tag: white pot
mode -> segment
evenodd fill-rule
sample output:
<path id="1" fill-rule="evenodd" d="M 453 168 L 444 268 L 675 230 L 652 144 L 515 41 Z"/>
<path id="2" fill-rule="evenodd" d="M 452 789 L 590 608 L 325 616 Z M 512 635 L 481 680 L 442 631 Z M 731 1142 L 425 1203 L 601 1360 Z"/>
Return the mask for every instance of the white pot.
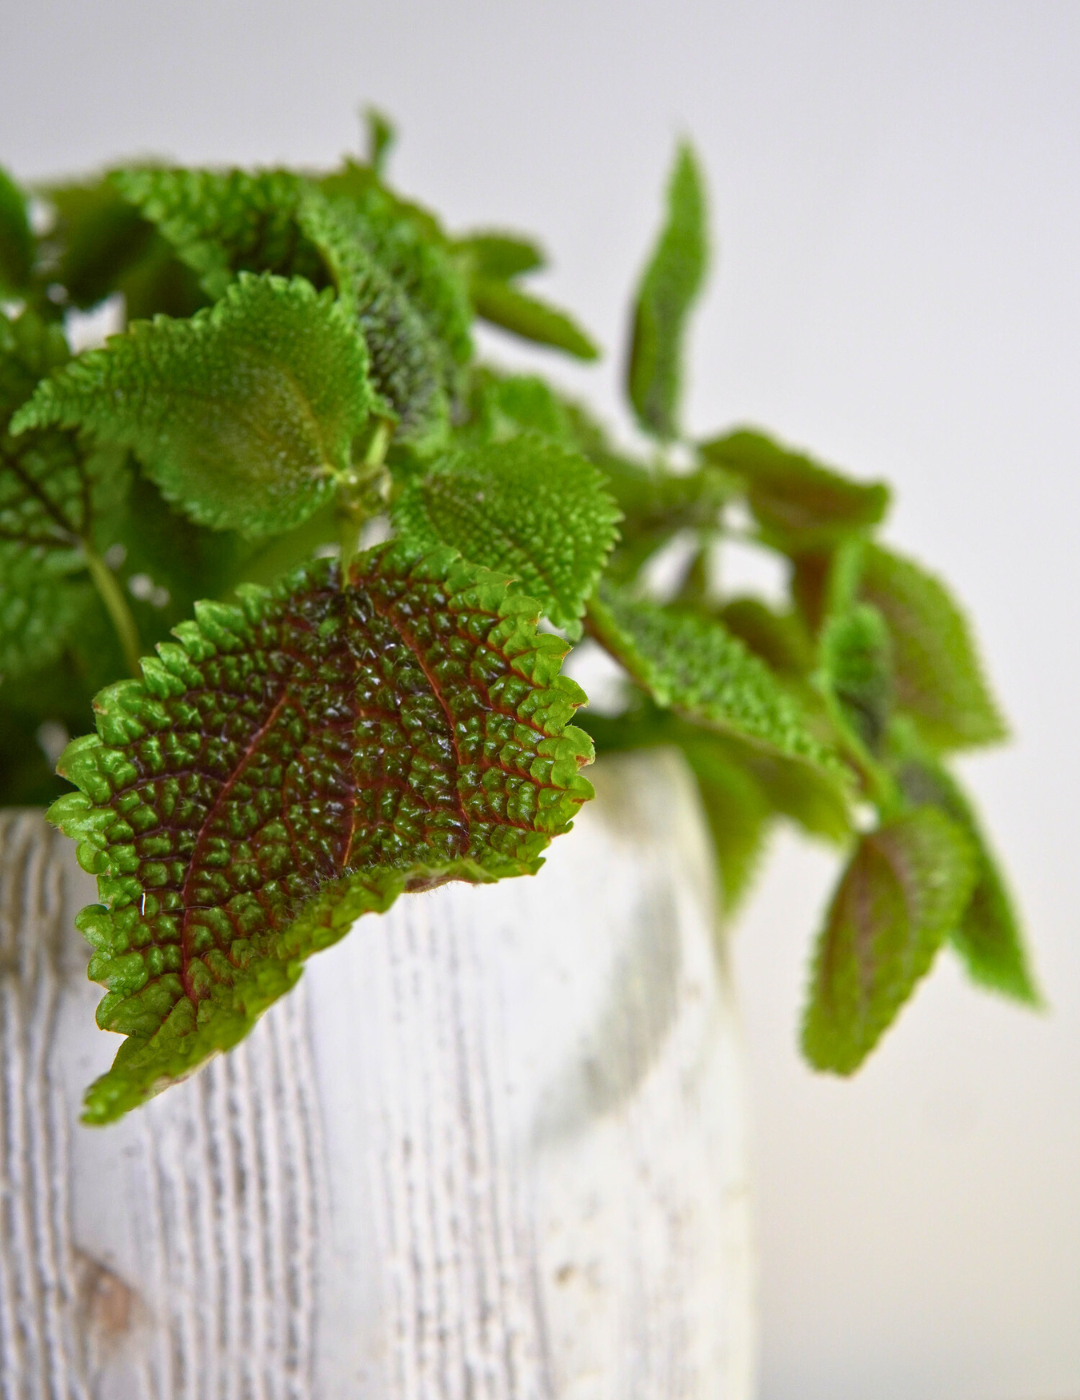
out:
<path id="1" fill-rule="evenodd" d="M 601 1400 L 750 1400 L 754 1331 L 739 1039 L 726 967 L 716 939 L 711 862 L 692 780 L 673 751 L 607 759 L 595 771 L 598 799 L 584 808 L 572 834 L 557 840 L 539 877 L 403 897 L 386 917 L 367 916 L 343 942 L 312 960 L 298 989 L 268 1012 L 245 1045 L 109 1129 L 77 1124 L 80 1090 L 109 1063 L 117 1042 L 92 1024 L 100 989 L 85 982 L 86 948 L 72 929 L 72 912 L 96 896 L 65 843 L 35 812 L 0 812 L 0 1395 L 6 1400 Z"/>

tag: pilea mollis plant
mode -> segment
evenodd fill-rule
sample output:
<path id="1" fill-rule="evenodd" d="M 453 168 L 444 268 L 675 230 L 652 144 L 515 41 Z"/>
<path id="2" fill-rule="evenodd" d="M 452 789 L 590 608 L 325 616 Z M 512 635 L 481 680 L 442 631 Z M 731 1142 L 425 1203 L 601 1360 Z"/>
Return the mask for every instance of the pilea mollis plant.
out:
<path id="1" fill-rule="evenodd" d="M 522 285 L 545 261 L 532 239 L 497 231 L 455 234 L 387 183 L 388 123 L 373 115 L 368 155 L 326 173 L 196 169 L 144 163 L 29 192 L 0 180 L 0 773 L 5 804 L 43 804 L 98 881 L 100 900 L 77 919 L 93 950 L 89 975 L 106 986 L 97 1022 L 125 1037 L 112 1068 L 87 1091 L 86 1120 L 108 1122 L 237 1042 L 299 976 L 305 959 L 405 892 L 532 873 L 593 791 L 580 771 L 599 751 L 678 745 L 696 778 L 713 837 L 726 912 L 739 902 L 771 826 L 783 818 L 838 846 L 844 865 L 814 953 L 801 1043 L 812 1065 L 846 1075 L 861 1063 L 947 940 L 978 982 L 1025 1002 L 1037 999 L 1004 883 L 947 756 L 1004 737 L 963 616 L 938 578 L 874 538 L 890 499 L 885 485 L 854 480 L 746 428 L 691 442 L 679 424 L 682 339 L 708 263 L 705 199 L 693 152 L 680 146 L 668 186 L 665 220 L 633 303 L 625 390 L 649 451 L 622 451 L 586 412 L 539 377 L 504 373 L 475 359 L 473 321 L 586 360 L 598 352 L 575 322 Z M 724 590 L 724 548 L 735 537 L 786 560 L 789 591 L 784 607 Z M 575 643 L 603 648 L 622 670 L 622 708 L 595 714 L 561 664 Z M 98 347 L 71 353 L 79 314 L 106 303 L 125 328 Z"/>

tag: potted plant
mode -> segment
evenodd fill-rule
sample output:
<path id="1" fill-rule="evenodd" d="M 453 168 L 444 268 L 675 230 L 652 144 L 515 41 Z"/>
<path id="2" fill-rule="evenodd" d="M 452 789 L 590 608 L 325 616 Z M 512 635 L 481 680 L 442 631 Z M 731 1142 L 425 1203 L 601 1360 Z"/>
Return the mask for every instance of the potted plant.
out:
<path id="1" fill-rule="evenodd" d="M 731 1195 L 743 1181 L 736 1129 L 716 1122 L 711 1090 L 736 1100 L 722 966 L 712 945 L 706 829 L 725 919 L 737 907 L 772 824 L 785 819 L 838 846 L 844 865 L 814 952 L 801 1045 L 816 1069 L 851 1074 L 874 1046 L 947 941 L 976 981 L 1027 1003 L 1038 999 L 1005 886 L 948 755 L 1005 737 L 964 617 L 939 579 L 876 540 L 890 495 L 745 428 L 692 442 L 679 421 L 683 332 L 708 264 L 705 196 L 692 150 L 678 149 L 662 230 L 636 291 L 626 377 L 629 405 L 650 449 L 633 454 L 544 380 L 477 363 L 473 319 L 583 359 L 598 352 L 575 322 L 522 287 L 544 257 L 533 240 L 499 231 L 455 235 L 387 182 L 390 126 L 373 114 L 368 157 L 327 173 L 127 167 L 34 194 L 0 182 L 0 411 L 0 757 L 7 879 L 8 1042 L 45 1107 L 19 1106 L 11 1048 L 6 1172 L 33 1139 L 52 1183 L 28 1213 L 59 1231 L 12 1296 L 37 1298 L 0 1327 L 0 1356 L 43 1379 L 66 1365 L 104 1393 L 225 1394 L 224 1365 L 280 1394 L 462 1394 L 565 1394 L 599 1366 L 598 1394 L 747 1395 L 751 1329 L 717 1317 L 749 1314 L 745 1240 L 728 1241 L 733 1283 L 717 1280 L 687 1238 L 745 1218 L 712 1206 L 729 1150 Z M 98 887 L 76 920 L 105 993 L 96 1022 L 126 1039 L 86 1093 L 84 1119 L 109 1131 L 77 1134 L 73 1208 L 53 1189 L 72 1151 L 52 1108 L 52 1038 L 78 1037 L 64 1001 L 64 909 L 48 892 L 65 850 L 29 808 L 45 807 Z M 627 1157 L 628 1116 L 588 1167 L 564 1148 L 661 1077 L 661 1046 L 678 1044 L 637 1171 L 686 1201 L 610 1223 L 602 1199 Z M 163 1289 L 150 1306 L 115 1262 L 72 1243 L 62 1220 L 83 1199 L 103 1219 L 133 1212 Z M 783 608 L 724 590 L 724 542 L 736 536 L 784 559 L 791 587 Z M 143 1108 L 139 1106 L 233 1046 L 360 919 L 354 954 L 266 1019 L 247 1049 Z M 560 666 L 578 643 L 619 667 L 620 699 L 599 714 Z M 125 327 L 103 345 L 72 355 L 64 324 L 113 297 Z M 582 771 L 601 752 L 599 812 L 534 885 L 524 881 L 594 793 Z M 392 1308 L 355 1275 L 364 1251 L 393 1260 Z M 117 1198 L 118 1146 L 146 1160 L 147 1197 Z M 368 1143 L 377 1120 L 397 1153 L 378 1184 Z M 620 1243 L 591 1245 L 595 1277 L 573 1250 L 599 1219 Z M 385 1203 L 378 1221 L 341 1203 L 349 1189 Z M 595 958 L 606 994 L 572 1006 Z M 575 1088 L 550 1058 L 560 1023 Z M 634 1254 L 640 1267 L 613 1281 L 603 1267 Z M 394 905 L 383 944 L 363 932 Z M 339 1245 L 339 1283 L 315 1256 Z M 622 1032 L 592 1033 L 614 1005 Z M 528 1131 L 503 1124 L 529 1099 Z M 17 1210 L 0 1242 L 17 1255 Z M 672 1085 L 695 1087 L 671 1118 Z M 662 1309 L 645 1286 L 664 1270 Z"/>

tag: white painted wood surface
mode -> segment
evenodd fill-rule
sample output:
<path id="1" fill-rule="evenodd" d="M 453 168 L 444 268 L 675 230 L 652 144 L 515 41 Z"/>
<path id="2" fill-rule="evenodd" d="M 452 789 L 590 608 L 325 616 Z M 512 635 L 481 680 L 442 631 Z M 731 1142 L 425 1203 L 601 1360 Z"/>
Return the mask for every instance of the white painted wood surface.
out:
<path id="1" fill-rule="evenodd" d="M 73 911 L 94 898 L 93 886 L 37 813 L 0 813 L 0 1397 L 4 1400 L 696 1400 L 750 1400 L 755 1336 L 738 1028 L 714 925 L 711 865 L 691 780 L 673 752 L 610 759 L 595 770 L 598 793 L 537 878 L 409 896 L 312 961 L 297 991 L 270 1011 L 244 1046 L 107 1130 L 77 1124 L 81 1088 L 110 1061 L 116 1042 L 92 1027 L 98 989 L 85 982 L 86 950 L 70 925 Z"/>

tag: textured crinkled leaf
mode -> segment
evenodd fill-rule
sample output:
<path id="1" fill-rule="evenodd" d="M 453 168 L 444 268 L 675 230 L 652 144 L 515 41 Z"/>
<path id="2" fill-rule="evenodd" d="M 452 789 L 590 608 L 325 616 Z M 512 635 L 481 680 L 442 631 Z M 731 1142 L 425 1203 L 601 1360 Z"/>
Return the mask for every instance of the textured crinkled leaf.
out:
<path id="1" fill-rule="evenodd" d="M 999 742 L 1007 736 L 1005 725 L 985 679 L 968 621 L 943 583 L 919 565 L 877 545 L 868 545 L 863 552 L 858 594 L 884 614 L 893 642 L 897 705 L 914 720 L 923 738 L 934 747 L 947 750 Z"/>
<path id="2" fill-rule="evenodd" d="M 315 247 L 303 235 L 296 217 L 307 182 L 289 170 L 254 171 L 159 168 L 135 168 L 115 171 L 110 178 L 123 197 L 160 231 L 182 259 L 197 275 L 209 296 L 219 298 L 239 271 L 269 272 L 285 276 L 303 276 L 317 284 L 323 278 L 322 262 Z"/>
<path id="3" fill-rule="evenodd" d="M 87 426 L 107 441 L 133 447 L 164 494 L 201 523 L 218 528 L 239 528 L 253 534 L 284 530 L 299 523 L 332 496 L 336 479 L 350 470 L 352 441 L 365 423 L 372 400 L 365 347 L 347 310 L 327 292 L 318 295 L 307 282 L 242 273 L 219 302 L 186 321 L 137 322 L 126 335 L 111 338 L 103 349 L 86 353 L 41 384 L 30 403 L 16 416 L 15 430 L 50 424 Z"/>
<path id="4" fill-rule="evenodd" d="M 17 297 L 27 288 L 33 268 L 35 253 L 34 238 L 29 222 L 26 197 L 7 172 L 0 167 L 0 297 Z"/>
<path id="5" fill-rule="evenodd" d="M 589 606 L 589 627 L 593 634 L 660 706 L 676 709 L 691 718 L 720 728 L 789 756 L 828 767 L 836 763 L 832 754 L 811 735 L 798 706 L 763 662 L 753 654 L 718 621 L 679 612 L 634 597 L 616 585 L 604 579 Z"/>
<path id="6" fill-rule="evenodd" d="M 522 291 L 502 279 L 475 274 L 470 282 L 470 292 L 475 313 L 482 319 L 528 341 L 561 350 L 577 358 L 588 361 L 598 359 L 600 352 L 593 340 L 578 326 L 568 314 Z"/>
<path id="7" fill-rule="evenodd" d="M 474 275 L 506 282 L 529 272 L 541 269 L 546 265 L 547 259 L 542 249 L 533 240 L 522 235 L 496 230 L 480 230 L 466 234 L 455 240 L 454 250 L 466 259 Z"/>
<path id="8" fill-rule="evenodd" d="M 970 801 L 952 775 L 928 755 L 909 753 L 899 762 L 898 775 L 902 793 L 912 804 L 936 806 L 964 829 L 973 845 L 976 857 L 976 878 L 972 895 L 958 922 L 950 931 L 950 939 L 974 982 L 1028 1005 L 1041 1005 L 1041 1000 L 1030 965 L 1020 925 L 1001 871 L 984 835 Z"/>
<path id="9" fill-rule="evenodd" d="M 431 471 L 408 481 L 393 509 L 393 524 L 402 535 L 426 549 L 440 544 L 453 547 L 471 561 L 515 578 L 526 592 L 537 599 L 548 618 L 575 638 L 581 635 L 580 619 L 617 534 L 618 510 L 604 490 L 601 474 L 584 457 L 527 433 L 498 444 L 457 452 L 439 460 Z"/>
<path id="10" fill-rule="evenodd" d="M 957 923 L 970 898 L 976 874 L 976 857 L 970 840 L 961 827 L 933 807 L 922 807 L 895 819 L 862 837 L 833 898 L 817 948 L 802 1036 L 803 1053 L 815 1068 L 849 1075 L 862 1063 L 930 966 L 939 946 Z"/>
<path id="11" fill-rule="evenodd" d="M 343 198 L 354 211 L 365 247 L 409 299 L 440 348 L 449 385 L 472 356 L 471 324 L 472 314 L 465 276 L 454 259 L 450 244 L 437 221 L 428 211 L 401 199 L 374 178 L 350 179 L 348 168 L 340 174 L 321 181 L 321 189 L 335 204 Z"/>
<path id="12" fill-rule="evenodd" d="M 0 675 L 17 675 L 50 662 L 60 652 L 85 613 L 93 594 L 80 575 L 86 566 L 83 540 L 103 545 L 116 522 L 128 482 L 121 456 L 114 451 L 95 450 L 70 429 L 45 428 L 14 439 L 8 430 L 12 415 L 31 395 L 42 376 L 66 362 L 69 355 L 62 331 L 28 311 L 12 322 L 0 315 Z"/>
<path id="13" fill-rule="evenodd" d="M 50 817 L 78 842 L 83 867 L 98 875 L 101 904 L 82 911 L 77 924 L 95 948 L 89 974 L 110 989 L 97 1011 L 100 1025 L 129 1036 L 111 1069 L 87 1094 L 87 1118 L 111 1120 L 244 1036 L 262 1011 L 296 981 L 304 958 L 338 940 L 363 912 L 385 909 L 400 893 L 454 879 L 477 882 L 536 871 L 550 838 L 564 831 L 591 789 L 578 770 L 593 754 L 588 736 L 568 723 L 584 695 L 559 669 L 566 643 L 537 631 L 535 603 L 445 550 L 424 556 L 395 543 L 358 556 L 345 589 L 328 562 L 298 572 L 271 593 L 249 589 L 240 608 L 205 603 L 143 667 L 145 680 L 108 687 L 97 699 L 98 733 L 70 745 L 58 768 L 80 789 L 53 804 Z"/>
<path id="14" fill-rule="evenodd" d="M 821 641 L 821 681 L 841 722 L 847 726 L 871 754 L 878 754 L 885 738 L 892 710 L 894 691 L 891 637 L 882 614 L 872 605 L 859 604 L 828 620 Z"/>
<path id="15" fill-rule="evenodd" d="M 707 211 L 703 183 L 692 149 L 684 142 L 679 148 L 668 185 L 666 222 L 639 287 L 634 312 L 627 380 L 628 395 L 641 427 L 664 441 L 677 436 L 679 429 L 678 417 L 683 377 L 683 343 L 688 316 L 704 282 L 708 261 Z"/>
<path id="16" fill-rule="evenodd" d="M 853 532 L 864 531 L 880 522 L 889 506 L 889 490 L 883 483 L 860 483 L 824 467 L 804 455 L 790 451 L 759 432 L 740 430 L 701 445 L 702 456 L 745 480 L 748 502 L 768 543 L 788 553 L 800 553 L 839 541 Z"/>
<path id="17" fill-rule="evenodd" d="M 416 447 L 427 450 L 440 445 L 447 435 L 450 405 L 444 348 L 440 346 L 420 310 L 368 246 L 365 225 L 354 207 L 343 198 L 331 203 L 319 195 L 311 195 L 305 203 L 300 217 L 303 227 L 326 261 L 341 299 L 358 322 L 369 350 L 371 380 L 387 409 L 398 418 L 397 437 Z"/>

